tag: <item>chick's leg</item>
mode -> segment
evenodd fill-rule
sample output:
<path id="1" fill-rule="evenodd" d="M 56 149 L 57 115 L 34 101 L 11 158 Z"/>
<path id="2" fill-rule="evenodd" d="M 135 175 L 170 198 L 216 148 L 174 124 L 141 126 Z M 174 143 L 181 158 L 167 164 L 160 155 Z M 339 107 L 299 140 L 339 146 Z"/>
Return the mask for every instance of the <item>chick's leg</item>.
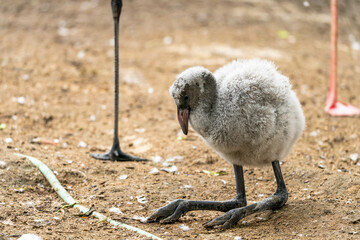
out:
<path id="1" fill-rule="evenodd" d="M 275 193 L 271 196 L 259 202 L 243 207 L 233 209 L 227 212 L 221 216 L 203 225 L 207 228 L 215 228 L 226 229 L 231 227 L 235 225 L 241 219 L 249 215 L 260 211 L 269 210 L 275 210 L 281 208 L 286 202 L 288 198 L 288 194 L 284 180 L 280 168 L 279 161 L 273 161 L 272 164 L 276 179 L 277 183 L 277 189 Z"/>
<path id="2" fill-rule="evenodd" d="M 232 209 L 238 208 L 246 205 L 246 200 L 243 170 L 242 166 L 234 165 L 235 178 L 236 182 L 236 187 L 237 195 L 235 199 L 226 201 L 199 201 L 187 200 L 179 199 L 171 202 L 167 205 L 158 209 L 148 218 L 148 222 L 154 222 L 158 221 L 162 223 L 169 223 L 174 221 L 178 219 L 187 212 L 197 210 L 209 210 L 226 212 Z"/>

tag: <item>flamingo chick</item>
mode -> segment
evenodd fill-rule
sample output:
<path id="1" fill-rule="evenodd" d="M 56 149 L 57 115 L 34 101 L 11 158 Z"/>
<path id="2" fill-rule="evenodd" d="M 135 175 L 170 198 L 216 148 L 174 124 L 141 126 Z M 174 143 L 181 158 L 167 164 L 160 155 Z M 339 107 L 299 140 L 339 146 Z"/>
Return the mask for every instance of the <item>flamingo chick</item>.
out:
<path id="1" fill-rule="evenodd" d="M 170 88 L 170 93 L 177 105 L 178 119 L 184 135 L 188 133 L 188 120 L 194 130 L 199 133 L 205 142 L 209 146 L 223 158 L 234 166 L 237 196 L 233 200 L 223 201 L 196 201 L 179 199 L 171 202 L 167 205 L 156 210 L 154 214 L 148 218 L 148 222 L 158 221 L 162 223 L 174 222 L 187 212 L 195 210 L 213 210 L 227 212 L 221 216 L 205 224 L 205 228 L 217 228 L 226 229 L 232 227 L 241 219 L 253 213 L 265 210 L 273 210 L 281 208 L 286 202 L 289 197 L 281 171 L 279 161 L 284 159 L 289 153 L 292 147 L 299 138 L 305 127 L 305 120 L 301 106 L 294 91 L 292 91 L 289 79 L 277 71 L 277 67 L 272 62 L 257 59 L 250 60 L 234 61 L 220 68 L 213 74 L 204 67 L 192 67 L 180 74 Z M 273 195 L 261 201 L 247 206 L 243 173 L 243 165 L 256 166 L 270 164 L 271 162 L 277 183 L 277 190 Z"/>

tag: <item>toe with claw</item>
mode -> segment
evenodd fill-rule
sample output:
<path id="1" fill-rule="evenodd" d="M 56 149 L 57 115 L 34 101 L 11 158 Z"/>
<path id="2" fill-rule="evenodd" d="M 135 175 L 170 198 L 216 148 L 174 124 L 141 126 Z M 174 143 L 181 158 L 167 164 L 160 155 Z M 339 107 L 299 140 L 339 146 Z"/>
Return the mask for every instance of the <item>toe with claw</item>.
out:
<path id="1" fill-rule="evenodd" d="M 178 199 L 171 202 L 167 205 L 156 210 L 147 220 L 148 223 L 152 222 L 169 223 L 176 221 L 178 219 L 188 211 L 187 205 L 185 200 Z"/>
<path id="2" fill-rule="evenodd" d="M 232 227 L 237 224 L 240 220 L 240 219 L 244 218 L 246 214 L 245 213 L 244 208 L 236 208 L 238 209 L 233 209 L 227 212 L 221 216 L 208 222 L 204 224 L 204 227 L 208 229 L 218 229 L 223 230 L 228 229 Z"/>

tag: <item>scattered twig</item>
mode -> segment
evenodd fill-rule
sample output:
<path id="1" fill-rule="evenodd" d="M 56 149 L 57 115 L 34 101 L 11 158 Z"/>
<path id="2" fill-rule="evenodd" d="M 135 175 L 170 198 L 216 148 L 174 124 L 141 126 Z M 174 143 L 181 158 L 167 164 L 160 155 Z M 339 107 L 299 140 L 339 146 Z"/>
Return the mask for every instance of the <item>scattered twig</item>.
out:
<path id="1" fill-rule="evenodd" d="M 25 155 L 17 153 L 13 153 L 17 156 L 27 158 L 31 163 L 39 169 L 51 185 L 61 198 L 68 204 L 74 207 L 79 209 L 83 213 L 88 213 L 89 209 L 81 205 L 77 204 L 75 200 L 72 197 L 62 186 L 56 177 L 50 169 L 43 163 L 39 160 L 30 156 Z M 107 220 L 106 221 L 113 225 L 129 230 L 153 239 L 162 240 L 158 237 L 138 228 L 122 223 L 113 220 L 95 211 L 90 214 L 103 221 Z"/>

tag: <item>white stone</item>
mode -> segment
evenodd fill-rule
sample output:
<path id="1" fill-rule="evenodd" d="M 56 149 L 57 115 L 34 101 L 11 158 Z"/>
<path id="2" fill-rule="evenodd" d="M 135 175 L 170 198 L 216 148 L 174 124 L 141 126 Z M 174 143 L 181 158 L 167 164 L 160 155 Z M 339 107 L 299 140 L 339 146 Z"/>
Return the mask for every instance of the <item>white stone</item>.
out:
<path id="1" fill-rule="evenodd" d="M 177 171 L 179 169 L 175 166 L 175 165 L 168 168 L 161 168 L 161 170 L 169 173 L 173 173 Z"/>
<path id="2" fill-rule="evenodd" d="M 163 43 L 164 45 L 168 45 L 172 44 L 173 40 L 173 38 L 169 36 L 167 36 L 163 38 Z"/>
<path id="3" fill-rule="evenodd" d="M 5 169 L 7 164 L 6 163 L 5 161 L 0 160 L 0 169 Z"/>
<path id="4" fill-rule="evenodd" d="M 179 225 L 179 228 L 184 231 L 189 231 L 190 229 L 187 225 L 183 224 Z"/>
<path id="5" fill-rule="evenodd" d="M 85 142 L 81 141 L 78 143 L 78 147 L 84 148 L 88 146 L 87 145 Z"/>
<path id="6" fill-rule="evenodd" d="M 154 93 L 154 89 L 150 87 L 149 89 L 148 87 L 148 92 L 149 94 L 153 94 Z"/>
<path id="7" fill-rule="evenodd" d="M 77 57 L 79 59 L 83 59 L 85 56 L 85 51 L 82 50 L 78 52 Z"/>
<path id="8" fill-rule="evenodd" d="M 93 121 L 92 122 L 96 121 L 96 116 L 95 115 L 91 115 L 89 118 L 89 121 Z"/>
<path id="9" fill-rule="evenodd" d="M 147 218 L 145 217 L 143 217 L 135 215 L 135 216 L 132 217 L 133 220 L 138 220 L 143 223 L 146 223 L 147 222 Z"/>
<path id="10" fill-rule="evenodd" d="M 69 29 L 65 27 L 61 27 L 57 30 L 59 31 L 57 32 L 59 36 L 60 36 L 64 37 L 69 35 Z"/>
<path id="11" fill-rule="evenodd" d="M 162 157 L 160 156 L 155 156 L 151 158 L 152 161 L 156 163 L 159 163 L 162 159 Z"/>
<path id="12" fill-rule="evenodd" d="M 145 128 L 135 128 L 134 131 L 138 133 L 144 133 L 145 132 Z"/>
<path id="13" fill-rule="evenodd" d="M 40 236 L 36 234 L 25 234 L 21 236 L 18 240 L 41 240 L 44 239 Z"/>
<path id="14" fill-rule="evenodd" d="M 136 198 L 139 203 L 144 204 L 148 202 L 145 196 L 136 196 Z"/>
<path id="15" fill-rule="evenodd" d="M 124 180 L 128 178 L 128 175 L 121 175 L 117 178 L 119 178 L 119 180 Z"/>
<path id="16" fill-rule="evenodd" d="M 320 131 L 318 130 L 316 131 L 312 131 L 310 134 L 310 136 L 314 137 L 318 136 L 318 135 Z"/>
<path id="17" fill-rule="evenodd" d="M 158 175 L 159 174 L 159 170 L 156 168 L 152 168 L 152 170 L 148 173 L 154 175 Z"/>
<path id="18" fill-rule="evenodd" d="M 353 42 L 352 45 L 352 49 L 356 51 L 360 51 L 360 43 L 358 42 Z"/>
<path id="19" fill-rule="evenodd" d="M 26 81 L 27 79 L 28 81 L 30 77 L 29 74 L 24 74 L 22 77 L 22 79 Z"/>
<path id="20" fill-rule="evenodd" d="M 22 96 L 17 98 L 17 102 L 22 105 L 25 103 L 25 97 Z"/>
<path id="21" fill-rule="evenodd" d="M 353 161 L 357 161 L 358 157 L 358 153 L 355 153 L 350 155 L 350 159 Z"/>
<path id="22" fill-rule="evenodd" d="M 113 207 L 109 209 L 109 212 L 112 213 L 119 214 L 117 215 L 123 214 L 119 208 Z"/>

